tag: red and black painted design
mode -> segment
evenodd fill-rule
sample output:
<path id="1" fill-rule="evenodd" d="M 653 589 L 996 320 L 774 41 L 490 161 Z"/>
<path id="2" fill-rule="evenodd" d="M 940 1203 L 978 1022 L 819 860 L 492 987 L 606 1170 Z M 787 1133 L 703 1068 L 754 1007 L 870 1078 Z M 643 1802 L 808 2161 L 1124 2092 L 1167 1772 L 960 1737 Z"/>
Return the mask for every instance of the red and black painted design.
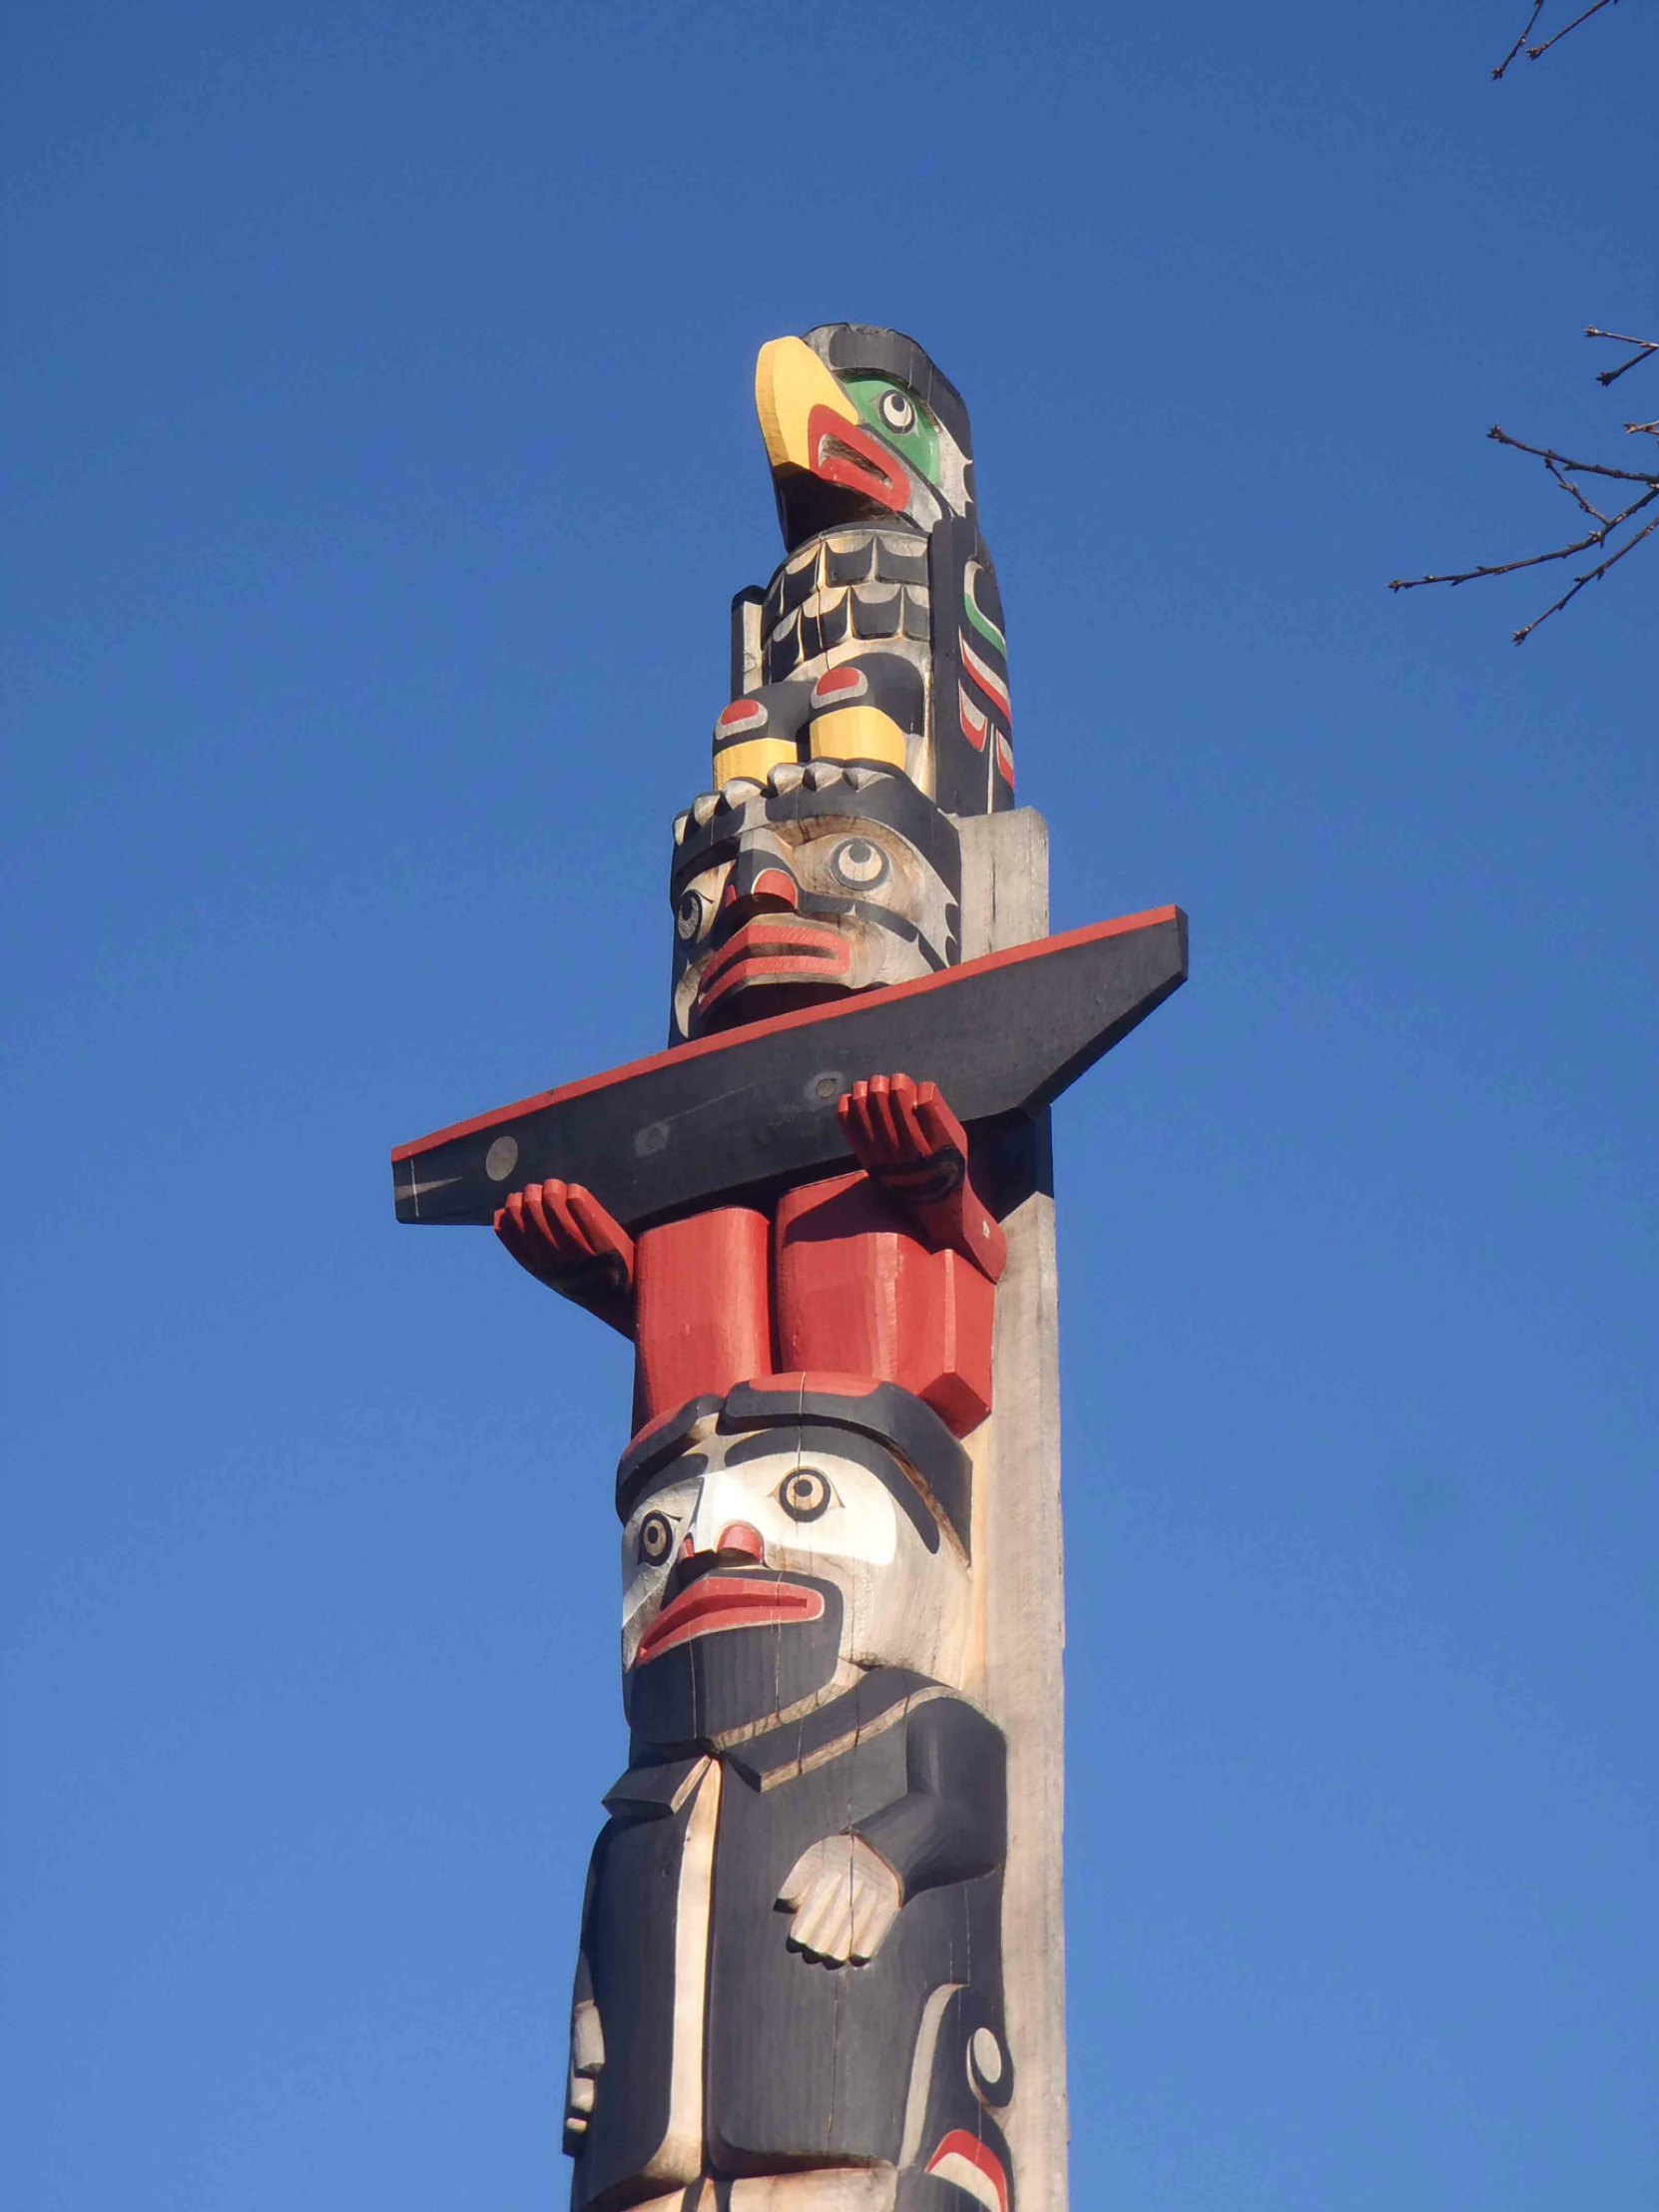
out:
<path id="1" fill-rule="evenodd" d="M 675 939 L 669 1049 L 444 1128 L 392 1154 L 398 1220 L 492 1226 L 521 1268 L 629 1339 L 636 1353 L 631 1438 L 615 1476 L 623 1555 L 622 1685 L 632 1749 L 590 1869 L 573 2004 L 566 2130 L 576 2212 L 867 2206 L 870 2212 L 1014 2212 L 1017 2193 L 1000 1928 L 1008 1835 L 1005 1738 L 965 1692 L 982 1670 L 974 1463 L 1011 1473 L 976 1437 L 994 1409 L 992 1354 L 1011 1214 L 1048 1180 L 1048 1107 L 1186 978 L 1186 917 L 1161 907 L 961 962 L 964 822 L 1014 803 L 1004 611 L 979 527 L 967 409 L 922 348 L 897 332 L 834 323 L 764 348 L 758 390 L 787 555 L 770 584 L 734 601 L 732 698 L 713 726 L 715 784 L 677 821 L 670 883 Z"/>

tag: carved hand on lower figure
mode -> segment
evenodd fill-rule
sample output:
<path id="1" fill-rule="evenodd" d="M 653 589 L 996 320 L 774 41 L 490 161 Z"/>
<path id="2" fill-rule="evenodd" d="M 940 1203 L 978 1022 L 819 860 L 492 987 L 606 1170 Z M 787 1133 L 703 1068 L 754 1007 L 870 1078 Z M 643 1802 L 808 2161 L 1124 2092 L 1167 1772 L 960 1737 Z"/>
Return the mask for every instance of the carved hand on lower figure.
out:
<path id="1" fill-rule="evenodd" d="M 603 2069 L 605 2060 L 603 2035 L 597 2005 L 590 2000 L 581 2000 L 574 2006 L 572 2014 L 570 2059 L 565 2122 L 567 2137 L 583 2137 L 596 2102 L 597 2078 Z"/>
<path id="2" fill-rule="evenodd" d="M 975 1195 L 967 1176 L 968 1142 L 964 1128 L 931 1082 L 919 1084 L 902 1073 L 859 1081 L 837 1101 L 837 1114 L 849 1146 L 860 1165 L 894 1202 L 909 1212 L 937 1247 L 951 1246 L 996 1281 L 1006 1259 L 1003 1232 Z"/>
<path id="3" fill-rule="evenodd" d="M 876 1954 L 904 1900 L 900 1880 L 881 1855 L 859 1837 L 841 1834 L 817 1842 L 799 1857 L 780 1891 L 778 1904 L 795 1912 L 789 1941 L 808 1955 L 833 1964 L 866 1962 Z"/>
<path id="4" fill-rule="evenodd" d="M 628 1335 L 631 1329 L 634 1262 L 633 1239 L 585 1187 L 550 1179 L 513 1194 L 493 1218 L 496 1234 L 509 1253 L 531 1274 Z"/>

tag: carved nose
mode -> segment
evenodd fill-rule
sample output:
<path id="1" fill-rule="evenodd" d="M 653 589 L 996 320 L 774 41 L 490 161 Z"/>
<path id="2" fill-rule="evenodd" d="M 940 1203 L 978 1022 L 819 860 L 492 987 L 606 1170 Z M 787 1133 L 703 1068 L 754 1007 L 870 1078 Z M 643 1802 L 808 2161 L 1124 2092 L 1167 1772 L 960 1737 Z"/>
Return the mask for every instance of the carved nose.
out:
<path id="1" fill-rule="evenodd" d="M 765 1550 L 764 1541 L 759 1531 L 750 1523 L 739 1521 L 727 1525 L 721 1532 L 716 1548 L 722 1556 L 733 1554 L 747 1557 L 758 1564 L 764 1563 Z"/>
<path id="2" fill-rule="evenodd" d="M 741 885 L 735 873 L 728 881 L 721 903 L 723 915 L 740 908 L 744 914 L 769 910 L 797 911 L 799 906 L 799 888 L 792 876 L 781 867 L 763 867 Z"/>

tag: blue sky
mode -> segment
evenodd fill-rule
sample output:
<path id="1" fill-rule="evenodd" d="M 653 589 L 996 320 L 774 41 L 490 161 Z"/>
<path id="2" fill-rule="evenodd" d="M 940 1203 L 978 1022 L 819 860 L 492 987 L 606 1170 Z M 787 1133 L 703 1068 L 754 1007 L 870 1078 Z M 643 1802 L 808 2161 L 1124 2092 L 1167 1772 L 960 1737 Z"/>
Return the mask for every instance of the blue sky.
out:
<path id="1" fill-rule="evenodd" d="M 1194 981 L 1058 1112 L 1069 1590 L 1069 1889 L 1075 2203 L 1181 2212 L 1624 2212 L 1659 2195 L 1653 2138 L 1653 552 L 1513 651 L 1507 633 L 1554 596 L 1548 576 L 1390 599 L 1386 578 L 1537 550 L 1571 515 L 1533 466 L 1482 441 L 1487 424 L 1605 451 L 1659 368 L 1599 394 L 1583 324 L 1651 328 L 1656 11 L 1633 0 L 1493 87 L 1521 2 L 866 11 L 426 0 L 13 7 L 6 53 L 8 905 L 6 1131 L 7 2203 L 36 2212 L 240 2212 L 558 2203 L 563 2022 L 583 1864 L 622 1751 L 609 1476 L 627 1421 L 624 1348 L 522 1280 L 485 1236 L 397 1230 L 384 1155 L 393 1142 L 660 1042 L 669 963 L 667 824 L 704 779 L 732 589 L 769 573 L 778 542 L 748 388 L 759 342 L 840 316 L 910 329 L 966 391 L 1009 624 L 1022 797 L 1052 822 L 1057 927 L 1178 898 L 1193 913 Z"/>

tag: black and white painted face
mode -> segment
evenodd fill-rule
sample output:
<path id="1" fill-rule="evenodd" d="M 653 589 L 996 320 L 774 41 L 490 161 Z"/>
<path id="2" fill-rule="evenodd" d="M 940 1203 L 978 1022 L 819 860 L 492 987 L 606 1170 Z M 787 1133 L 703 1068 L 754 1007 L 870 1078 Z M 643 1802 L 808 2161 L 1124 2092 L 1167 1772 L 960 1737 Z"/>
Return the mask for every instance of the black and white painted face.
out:
<path id="1" fill-rule="evenodd" d="M 622 1536 L 623 1615 L 622 1656 L 625 1674 L 642 1674 L 693 1642 L 735 1647 L 758 1628 L 806 1630 L 827 1615 L 826 1586 L 840 1597 L 836 1661 L 856 1667 L 904 1666 L 948 1679 L 959 1669 L 968 1623 L 969 1581 L 966 1560 L 894 1458 L 866 1436 L 825 1425 L 808 1424 L 715 1438 L 665 1467 L 635 1503 Z"/>
<path id="2" fill-rule="evenodd" d="M 816 788 L 720 803 L 704 824 L 689 827 L 677 855 L 671 886 L 675 920 L 674 1033 L 690 1038 L 846 994 L 926 976 L 956 959 L 960 854 L 954 826 L 901 776 L 836 777 Z"/>

